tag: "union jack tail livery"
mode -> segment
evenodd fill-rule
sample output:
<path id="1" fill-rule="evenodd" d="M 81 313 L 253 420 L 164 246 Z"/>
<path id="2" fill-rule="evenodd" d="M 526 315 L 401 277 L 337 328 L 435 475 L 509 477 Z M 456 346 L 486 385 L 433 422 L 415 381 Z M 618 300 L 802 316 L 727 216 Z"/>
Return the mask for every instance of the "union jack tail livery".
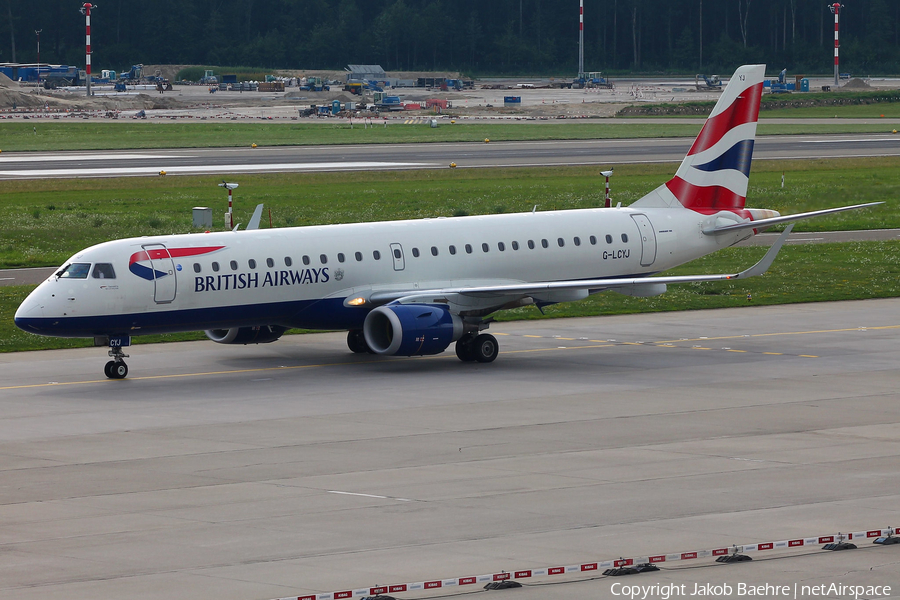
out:
<path id="1" fill-rule="evenodd" d="M 673 178 L 633 206 L 680 206 L 706 214 L 712 214 L 722 211 L 731 211 L 741 214 L 744 210 L 765 69 L 765 65 L 747 65 L 739 68 L 733 76 Z"/>

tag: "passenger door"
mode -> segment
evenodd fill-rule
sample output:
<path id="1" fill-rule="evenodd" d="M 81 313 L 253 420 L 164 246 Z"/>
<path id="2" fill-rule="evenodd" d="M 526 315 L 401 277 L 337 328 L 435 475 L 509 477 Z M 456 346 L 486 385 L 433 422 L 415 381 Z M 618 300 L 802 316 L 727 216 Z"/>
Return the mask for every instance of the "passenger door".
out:
<path id="1" fill-rule="evenodd" d="M 161 244 L 151 244 L 142 246 L 147 253 L 151 263 L 151 269 L 154 275 L 154 299 L 157 304 L 164 304 L 173 302 L 175 298 L 177 285 L 176 281 L 174 261 L 165 245 Z"/>

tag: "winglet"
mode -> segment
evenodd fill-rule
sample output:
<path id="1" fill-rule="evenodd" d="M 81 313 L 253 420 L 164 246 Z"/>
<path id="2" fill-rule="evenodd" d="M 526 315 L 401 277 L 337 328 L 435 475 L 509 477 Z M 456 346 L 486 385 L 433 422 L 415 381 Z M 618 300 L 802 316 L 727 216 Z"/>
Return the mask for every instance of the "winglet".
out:
<path id="1" fill-rule="evenodd" d="M 245 230 L 251 230 L 258 229 L 259 227 L 263 209 L 263 204 L 258 204 L 256 207 L 249 223 Z"/>
<path id="2" fill-rule="evenodd" d="M 732 279 L 747 278 L 763 274 L 768 270 L 774 261 L 793 228 L 794 224 L 792 223 L 786 227 L 784 231 L 778 239 L 770 248 L 758 263 L 732 277 Z"/>

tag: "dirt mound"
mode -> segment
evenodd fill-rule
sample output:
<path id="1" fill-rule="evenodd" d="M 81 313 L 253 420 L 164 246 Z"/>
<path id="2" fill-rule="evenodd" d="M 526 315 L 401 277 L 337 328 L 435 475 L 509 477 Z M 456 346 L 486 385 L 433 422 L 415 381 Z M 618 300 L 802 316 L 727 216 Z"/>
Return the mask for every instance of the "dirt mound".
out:
<path id="1" fill-rule="evenodd" d="M 840 89 L 855 90 L 867 90 L 874 89 L 870 85 L 863 80 L 858 78 L 854 78 L 849 80 L 846 84 L 842 85 Z"/>
<path id="2" fill-rule="evenodd" d="M 0 72 L 0 88 L 8 88 L 17 85 L 11 79 L 4 74 Z"/>

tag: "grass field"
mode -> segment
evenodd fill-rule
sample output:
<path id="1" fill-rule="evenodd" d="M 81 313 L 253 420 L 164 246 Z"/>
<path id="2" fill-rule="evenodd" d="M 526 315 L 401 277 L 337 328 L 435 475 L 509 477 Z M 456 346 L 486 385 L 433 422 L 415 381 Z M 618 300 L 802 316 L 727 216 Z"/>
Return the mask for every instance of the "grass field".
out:
<path id="1" fill-rule="evenodd" d="M 271 212 L 272 224 L 277 227 L 522 211 L 582 208 L 601 206 L 604 186 L 597 167 L 522 168 L 385 172 L 257 174 L 232 178 L 240 184 L 235 197 L 236 221 L 246 223 L 256 204 L 263 203 Z M 0 245 L 0 268 L 57 266 L 78 250 L 106 240 L 144 235 L 191 232 L 192 206 L 211 206 L 220 228 L 227 203 L 218 177 L 124 178 L 3 182 L 0 192 L 0 217 L 4 227 Z M 896 198 L 900 197 L 900 157 L 848 160 L 796 161 L 755 161 L 747 205 L 774 209 L 786 214 L 886 199 L 888 206 L 840 214 L 797 224 L 797 230 L 844 230 L 900 227 Z M 672 177 L 673 165 L 617 165 L 612 183 L 614 200 L 627 205 Z M 786 186 L 781 188 L 781 172 L 785 172 Z"/>
<path id="2" fill-rule="evenodd" d="M 702 125 L 691 123 L 655 123 L 649 117 L 646 123 L 622 123 L 612 119 L 591 119 L 534 123 L 442 122 L 437 129 L 426 124 L 378 126 L 365 129 L 359 122 L 352 126 L 345 121 L 324 121 L 320 123 L 242 123 L 220 122 L 182 123 L 143 121 L 74 122 L 36 121 L 0 123 L 0 152 L 169 148 L 262 146 L 450 142 L 514 141 L 542 140 L 695 137 Z M 759 135 L 850 133 L 889 133 L 895 126 L 873 122 L 821 124 L 766 124 L 763 119 L 758 128 Z M 766 116 L 783 116 L 780 111 L 770 111 Z M 869 108 L 873 107 L 841 107 L 846 109 Z"/>

